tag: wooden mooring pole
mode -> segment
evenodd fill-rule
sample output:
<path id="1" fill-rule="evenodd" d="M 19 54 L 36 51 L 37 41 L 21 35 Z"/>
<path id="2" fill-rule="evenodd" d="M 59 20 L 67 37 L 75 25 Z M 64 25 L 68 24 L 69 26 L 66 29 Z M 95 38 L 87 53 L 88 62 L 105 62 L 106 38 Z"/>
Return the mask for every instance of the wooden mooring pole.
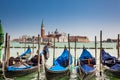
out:
<path id="1" fill-rule="evenodd" d="M 75 55 L 74 62 L 74 66 L 76 66 L 76 35 L 75 37 L 75 50 L 74 48 Z"/>
<path id="2" fill-rule="evenodd" d="M 32 54 L 32 58 L 34 55 L 34 37 L 35 39 L 34 35 L 32 38 L 33 47 L 32 50 L 33 48 Z"/>
<path id="3" fill-rule="evenodd" d="M 102 76 L 102 29 L 100 32 L 100 76 Z"/>
<path id="4" fill-rule="evenodd" d="M 70 35 L 68 33 L 68 47 L 69 51 L 68 58 L 68 64 L 70 68 L 70 42 L 69 37 Z"/>
<path id="5" fill-rule="evenodd" d="M 24 53 L 26 49 L 26 36 L 25 38 L 25 42 Z"/>
<path id="6" fill-rule="evenodd" d="M 117 46 L 117 48 L 118 58 L 120 58 L 119 49 L 120 45 L 119 41 L 119 37 L 120 37 L 118 33 L 118 35 Z"/>
<path id="7" fill-rule="evenodd" d="M 8 44 L 7 57 L 7 68 L 9 66 L 9 62 L 10 54 L 10 34 L 8 37 Z"/>
<path id="8" fill-rule="evenodd" d="M 37 50 L 38 56 L 38 80 L 40 80 L 40 43 L 41 39 L 40 41 L 40 35 L 38 35 L 38 52 Z"/>
<path id="9" fill-rule="evenodd" d="M 3 62 L 2 67 L 2 71 L 3 73 L 2 72 L 3 78 L 7 78 L 5 76 L 5 72 L 6 62 L 7 56 L 8 44 L 8 33 L 6 33 L 5 38 L 5 47 L 3 56 L 2 61 Z"/>
<path id="10" fill-rule="evenodd" d="M 97 39 L 95 35 L 95 57 L 97 61 Z"/>
<path id="11" fill-rule="evenodd" d="M 53 54 L 53 64 L 54 66 L 55 56 L 55 35 L 54 38 L 54 43 Z"/>

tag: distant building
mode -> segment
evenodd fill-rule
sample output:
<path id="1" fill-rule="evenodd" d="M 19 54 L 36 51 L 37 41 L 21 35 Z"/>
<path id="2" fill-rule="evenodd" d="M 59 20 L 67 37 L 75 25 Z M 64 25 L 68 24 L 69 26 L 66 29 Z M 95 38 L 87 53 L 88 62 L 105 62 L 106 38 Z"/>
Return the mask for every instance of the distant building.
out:
<path id="1" fill-rule="evenodd" d="M 85 36 L 71 36 L 69 38 L 70 42 L 75 42 L 75 37 L 76 37 L 76 42 L 89 42 L 89 39 Z"/>
<path id="2" fill-rule="evenodd" d="M 49 31 L 47 36 L 46 34 L 45 36 L 45 27 L 43 23 L 43 19 L 42 21 L 41 28 L 41 33 L 42 41 L 45 42 L 49 42 L 47 41 L 53 42 L 54 40 L 54 36 L 55 38 L 55 42 L 67 42 L 68 41 L 68 37 L 67 37 L 66 33 L 59 33 L 59 31 L 57 29 L 53 32 L 50 33 Z M 76 36 L 76 42 L 89 42 L 89 41 L 88 37 L 84 36 Z M 70 36 L 70 42 L 74 42 L 75 40 L 75 36 Z"/>
<path id="3" fill-rule="evenodd" d="M 55 38 L 55 42 L 67 42 L 67 40 L 68 42 L 67 37 L 65 33 L 59 33 L 57 29 L 53 32 L 50 33 L 49 31 L 47 36 L 46 34 L 45 36 L 45 27 L 43 23 L 43 22 L 42 20 L 41 29 L 41 34 L 42 42 L 49 42 L 47 41 L 53 42 L 54 40 L 54 36 Z"/>
<path id="4" fill-rule="evenodd" d="M 54 40 L 54 36 L 55 38 L 55 42 L 68 42 L 68 38 L 66 34 L 67 33 L 59 33 L 59 31 L 57 29 L 53 32 L 48 32 L 47 36 L 45 33 L 45 27 L 42 19 L 41 27 L 41 31 L 40 29 L 41 33 L 40 31 L 41 37 L 41 42 L 44 42 L 42 43 L 46 42 L 50 41 L 48 42 L 53 42 Z M 69 38 L 70 42 L 75 42 L 75 37 L 76 37 L 76 42 L 89 42 L 89 41 L 88 37 L 85 36 L 70 36 Z M 22 43 L 27 42 L 28 43 L 32 43 L 33 39 L 33 37 L 27 36 L 28 35 L 23 35 L 21 38 L 17 39 L 13 39 L 13 41 L 21 42 Z M 34 36 L 34 41 L 36 44 L 38 41 L 38 36 Z"/>
<path id="5" fill-rule="evenodd" d="M 113 39 L 107 38 L 109 39 L 102 41 L 105 42 L 117 42 L 117 39 Z"/>

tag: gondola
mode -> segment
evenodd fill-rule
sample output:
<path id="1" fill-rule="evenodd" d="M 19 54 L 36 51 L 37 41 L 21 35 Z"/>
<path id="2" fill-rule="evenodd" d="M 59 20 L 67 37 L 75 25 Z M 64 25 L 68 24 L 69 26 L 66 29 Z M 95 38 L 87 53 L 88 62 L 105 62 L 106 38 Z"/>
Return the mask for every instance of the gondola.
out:
<path id="1" fill-rule="evenodd" d="M 31 49 L 29 45 L 27 49 L 27 50 L 19 56 L 21 59 L 26 59 L 30 58 L 32 50 L 31 52 Z"/>
<path id="2" fill-rule="evenodd" d="M 23 76 L 37 71 L 38 67 L 37 64 L 32 61 L 32 59 L 28 62 L 30 63 L 26 62 L 21 62 L 20 57 L 15 58 L 11 57 L 10 56 L 9 65 L 7 68 L 6 66 L 4 71 L 5 75 L 4 73 L 5 77 L 10 78 Z M 0 72 L 0 73 L 2 77 L 2 72 L 3 74 L 2 69 Z M 13 62 L 14 64 L 12 64 Z M 14 62 L 15 60 L 15 63 Z"/>
<path id="3" fill-rule="evenodd" d="M 5 76 L 8 78 L 18 77 L 26 75 L 37 71 L 38 67 L 39 66 L 32 66 L 29 68 L 18 70 L 9 70 L 11 71 L 7 70 L 5 72 Z"/>
<path id="4" fill-rule="evenodd" d="M 72 57 L 68 50 L 66 49 L 65 48 L 61 56 L 58 57 L 54 62 L 53 66 L 49 67 L 48 67 L 46 63 L 45 65 L 45 72 L 47 80 L 58 80 L 66 76 L 70 76 L 70 73 L 69 64 L 72 64 Z M 69 56 L 68 57 L 68 55 L 69 55 Z"/>
<path id="5" fill-rule="evenodd" d="M 111 73 L 115 76 L 120 77 L 120 60 L 117 59 L 119 58 L 117 58 L 113 56 L 112 56 L 103 49 L 102 50 L 102 62 L 104 69 L 106 72 Z"/>
<path id="6" fill-rule="evenodd" d="M 15 58 L 14 57 L 10 57 L 9 61 L 9 65 L 7 66 L 5 65 L 4 73 L 6 73 L 4 75 L 6 76 L 4 77 L 10 78 L 23 76 L 37 71 L 38 69 L 38 55 L 36 55 L 30 59 L 23 62 L 23 59 L 20 57 L 19 56 Z M 42 64 L 42 60 L 43 56 L 41 54 L 40 56 L 40 64 Z M 4 76 L 1 74 L 3 74 L 3 72 L 4 71 L 0 70 L 0 76 Z M 2 67 L 3 62 L 1 65 L 1 69 Z M 28 51 L 29 52 L 28 50 L 30 49 L 28 49 L 26 52 Z M 41 66 L 40 66 L 41 68 L 43 67 Z"/>
<path id="7" fill-rule="evenodd" d="M 94 77 L 92 76 L 95 76 L 96 72 L 96 68 L 94 66 L 96 63 L 95 59 L 91 54 L 88 50 L 87 52 L 87 49 L 83 48 L 82 54 L 80 55 L 79 60 L 77 63 L 78 63 L 77 66 L 78 64 L 77 71 L 77 75 L 79 79 L 83 80 L 87 80 Z"/>
<path id="8" fill-rule="evenodd" d="M 38 69 L 38 55 L 36 55 L 29 60 L 30 61 L 22 62 L 20 57 L 15 57 L 17 58 L 11 57 L 10 56 L 9 62 L 9 66 L 7 67 L 5 67 L 5 72 L 4 70 L 5 76 L 5 77 L 10 78 L 24 76 L 31 73 L 36 72 Z M 42 56 L 40 56 L 40 64 L 42 64 Z M 0 74 L 0 76 L 4 76 L 1 74 L 3 73 L 1 69 Z M 42 68 L 41 65 L 40 67 Z"/>
<path id="9" fill-rule="evenodd" d="M 17 58 L 11 57 L 10 56 L 9 62 L 9 66 L 7 67 L 5 67 L 5 77 L 10 78 L 23 76 L 37 71 L 38 69 L 38 55 L 35 55 L 35 56 L 28 60 L 24 62 L 22 61 L 21 57 L 15 57 Z M 43 57 L 47 57 L 45 56 L 40 55 L 40 64 L 42 64 L 42 61 Z M 1 69 L 0 74 L 2 77 L 2 73 L 3 73 Z M 43 68 L 42 65 L 39 67 Z"/>

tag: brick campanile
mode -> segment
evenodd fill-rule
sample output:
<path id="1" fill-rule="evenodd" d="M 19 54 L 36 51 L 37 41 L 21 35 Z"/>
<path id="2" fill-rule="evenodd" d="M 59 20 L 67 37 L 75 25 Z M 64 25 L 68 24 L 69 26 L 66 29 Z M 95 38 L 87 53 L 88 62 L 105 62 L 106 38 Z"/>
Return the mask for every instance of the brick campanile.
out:
<path id="1" fill-rule="evenodd" d="M 43 22 L 43 21 L 42 19 L 41 28 L 41 37 L 44 38 L 45 36 L 45 30 Z"/>

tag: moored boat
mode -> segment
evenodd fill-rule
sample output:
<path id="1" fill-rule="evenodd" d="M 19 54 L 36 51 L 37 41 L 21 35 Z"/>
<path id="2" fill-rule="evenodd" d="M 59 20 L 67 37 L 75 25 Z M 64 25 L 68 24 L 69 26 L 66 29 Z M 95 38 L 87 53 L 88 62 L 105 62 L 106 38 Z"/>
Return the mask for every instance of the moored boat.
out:
<path id="1" fill-rule="evenodd" d="M 21 62 L 20 58 L 18 57 L 14 59 L 12 56 L 9 61 L 10 61 L 11 64 L 7 67 L 5 67 L 4 72 L 4 76 L 8 78 L 18 77 L 26 75 L 37 71 L 38 67 L 37 64 L 32 62 L 31 59 L 29 62 L 32 64 L 28 64 L 25 62 Z M 3 75 L 3 71 L 1 69 L 0 73 L 1 77 Z M 12 64 L 13 63 L 15 64 Z M 35 66 L 35 64 L 36 64 L 36 65 Z"/>
<path id="2" fill-rule="evenodd" d="M 47 67 L 46 63 L 45 66 L 45 72 L 47 80 L 55 80 L 57 77 L 57 80 L 62 78 L 66 76 L 70 76 L 70 74 L 69 63 L 72 64 L 72 57 L 68 50 L 66 49 L 64 49 L 64 50 L 61 56 L 60 56 L 55 60 L 53 65 L 51 67 Z M 69 57 L 70 54 L 70 59 Z M 71 62 L 69 62 L 69 61 L 70 61 Z"/>
<path id="3" fill-rule="evenodd" d="M 87 52 L 87 49 L 83 48 L 82 54 L 80 55 L 78 63 L 77 72 L 78 78 L 82 80 L 87 80 L 91 78 L 93 78 L 94 75 L 95 77 L 96 69 L 94 66 L 96 63 L 95 59 L 91 54 L 88 50 Z"/>
<path id="4" fill-rule="evenodd" d="M 111 73 L 115 76 L 120 77 L 120 60 L 117 59 L 119 58 L 117 58 L 113 56 L 112 56 L 103 49 L 102 52 L 102 63 L 105 71 L 109 73 Z"/>
<path id="5" fill-rule="evenodd" d="M 19 56 L 19 57 L 23 59 L 26 59 L 30 58 L 32 52 L 30 46 L 28 46 L 27 50 Z"/>

